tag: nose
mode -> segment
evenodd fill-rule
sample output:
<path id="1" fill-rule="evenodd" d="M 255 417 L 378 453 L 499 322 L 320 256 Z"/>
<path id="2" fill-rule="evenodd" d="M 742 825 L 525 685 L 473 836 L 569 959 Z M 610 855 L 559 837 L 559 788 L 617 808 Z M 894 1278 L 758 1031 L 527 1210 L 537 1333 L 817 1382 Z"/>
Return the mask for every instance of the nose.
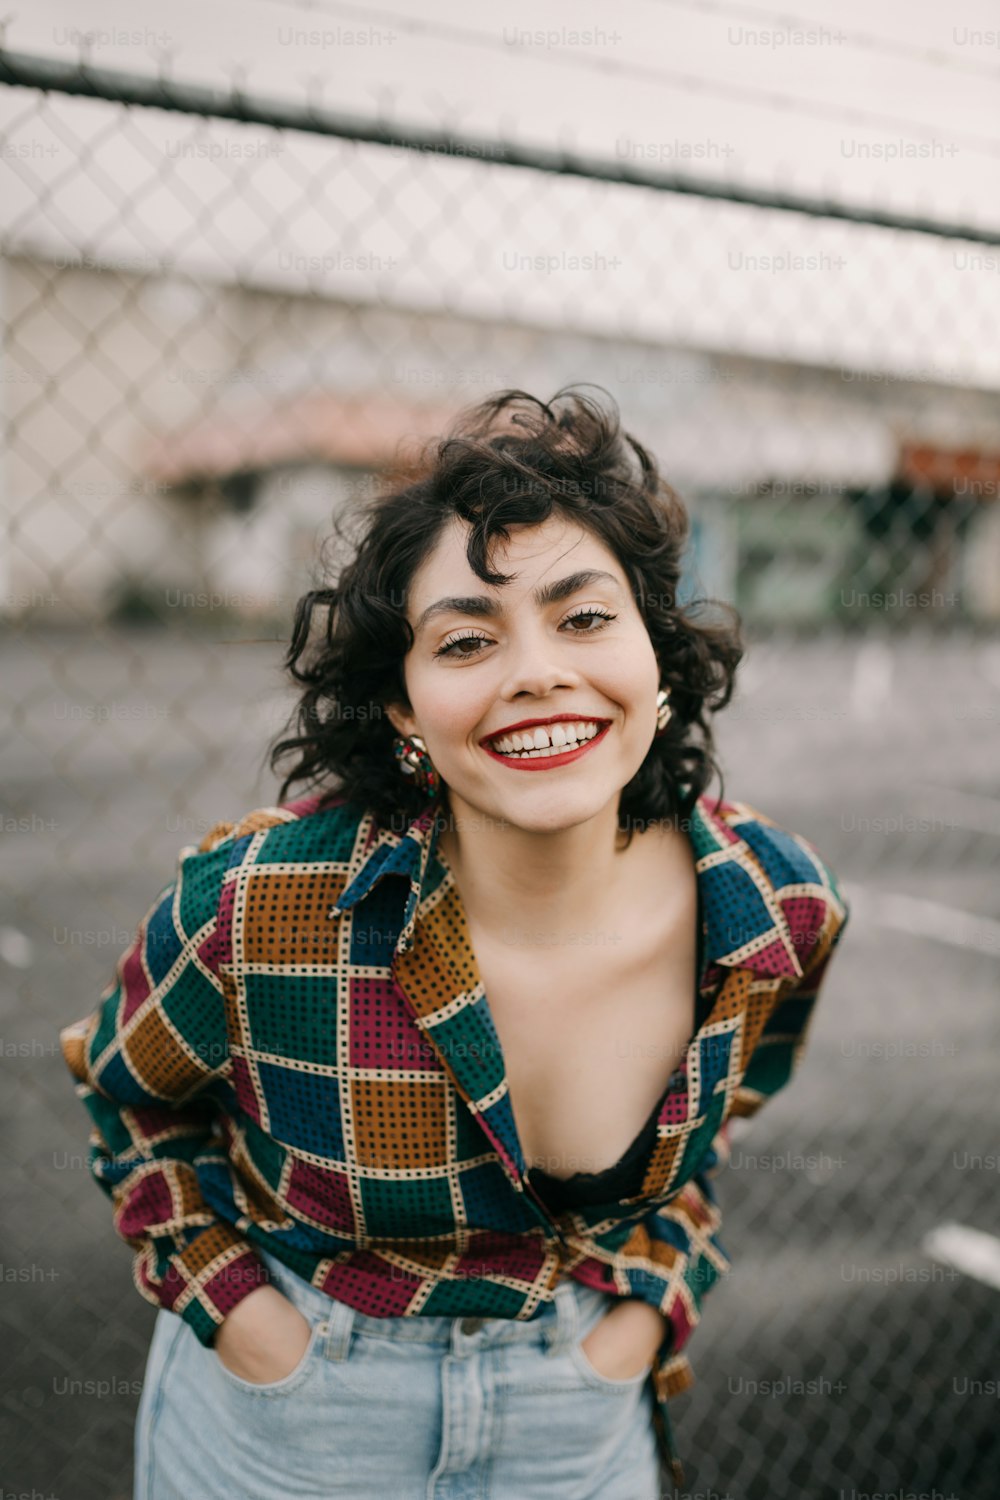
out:
<path id="1" fill-rule="evenodd" d="M 560 650 L 560 642 L 552 637 L 544 624 L 523 620 L 519 630 L 512 635 L 507 660 L 508 670 L 501 689 L 501 696 L 507 700 L 528 697 L 544 700 L 558 687 L 576 688 L 581 680 L 579 674 L 569 666 Z"/>

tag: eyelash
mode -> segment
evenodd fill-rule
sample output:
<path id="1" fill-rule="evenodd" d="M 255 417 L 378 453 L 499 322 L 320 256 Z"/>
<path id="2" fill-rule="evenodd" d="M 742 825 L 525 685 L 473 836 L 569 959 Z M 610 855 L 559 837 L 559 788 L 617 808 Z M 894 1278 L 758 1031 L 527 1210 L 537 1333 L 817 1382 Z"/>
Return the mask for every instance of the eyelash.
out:
<path id="1" fill-rule="evenodd" d="M 617 618 L 616 614 L 591 607 L 568 616 L 563 623 L 567 623 L 571 620 L 587 618 L 602 618 L 606 624 L 585 631 L 574 631 L 570 633 L 582 636 L 597 634 L 609 623 Z M 474 634 L 466 634 L 448 642 L 432 654 L 436 657 L 452 655 L 454 647 L 459 646 L 468 641 L 488 640 L 489 636 Z M 457 659 L 473 659 L 482 652 L 478 651 L 467 653 L 461 652 L 455 653 Z"/>

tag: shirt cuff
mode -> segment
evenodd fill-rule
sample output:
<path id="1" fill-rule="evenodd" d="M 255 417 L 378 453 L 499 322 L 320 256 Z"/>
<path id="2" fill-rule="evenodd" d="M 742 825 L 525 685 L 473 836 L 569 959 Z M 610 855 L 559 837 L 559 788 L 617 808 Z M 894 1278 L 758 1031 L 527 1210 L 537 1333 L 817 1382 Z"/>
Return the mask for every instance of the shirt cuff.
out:
<path id="1" fill-rule="evenodd" d="M 211 1347 L 216 1333 L 225 1318 L 243 1298 L 259 1287 L 273 1281 L 269 1269 L 246 1239 L 230 1224 L 220 1220 L 204 1230 L 185 1247 L 169 1256 L 166 1269 L 159 1278 L 151 1275 L 152 1248 L 135 1262 L 136 1287 L 146 1299 L 180 1315 L 205 1347 Z"/>
<path id="2" fill-rule="evenodd" d="M 687 1355 L 683 1353 L 673 1354 L 665 1353 L 661 1350 L 655 1358 L 651 1374 L 657 1398 L 663 1400 L 670 1399 L 691 1387 L 695 1382 L 694 1374 Z"/>

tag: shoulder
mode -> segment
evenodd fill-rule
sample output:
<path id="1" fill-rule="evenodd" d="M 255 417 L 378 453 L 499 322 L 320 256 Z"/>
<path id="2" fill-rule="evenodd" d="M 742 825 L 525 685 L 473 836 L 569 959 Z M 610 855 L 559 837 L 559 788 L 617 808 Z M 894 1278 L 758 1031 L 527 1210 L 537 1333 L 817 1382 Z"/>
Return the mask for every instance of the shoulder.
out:
<path id="1" fill-rule="evenodd" d="M 337 793 L 317 793 L 288 803 L 260 806 L 247 811 L 234 820 L 221 820 L 211 826 L 197 845 L 197 854 L 227 850 L 231 864 L 237 862 L 250 848 L 256 835 L 263 833 L 265 838 L 257 840 L 257 846 L 267 845 L 272 858 L 281 847 L 299 853 L 312 839 L 321 838 L 328 849 L 331 837 L 351 838 L 368 816 L 365 810 Z"/>
<path id="2" fill-rule="evenodd" d="M 836 873 L 815 844 L 803 835 L 782 824 L 759 808 L 745 801 L 727 800 L 720 804 L 718 816 L 749 849 L 776 890 L 800 883 L 818 884 L 827 889 L 835 900 L 842 900 Z"/>
<path id="3" fill-rule="evenodd" d="M 177 883 L 182 924 L 188 932 L 201 929 L 211 918 L 222 932 L 228 933 L 247 893 L 239 874 L 250 866 L 305 866 L 340 861 L 346 868 L 370 834 L 371 816 L 362 808 L 329 791 L 285 803 L 258 806 L 213 824 L 197 843 L 184 848 L 179 855 Z"/>
<path id="4" fill-rule="evenodd" d="M 769 904 L 780 912 L 790 932 L 798 961 L 805 966 L 836 944 L 851 912 L 835 870 L 814 842 L 745 800 L 726 799 L 717 806 L 709 800 L 709 810 L 723 837 L 732 840 L 741 863 Z"/>

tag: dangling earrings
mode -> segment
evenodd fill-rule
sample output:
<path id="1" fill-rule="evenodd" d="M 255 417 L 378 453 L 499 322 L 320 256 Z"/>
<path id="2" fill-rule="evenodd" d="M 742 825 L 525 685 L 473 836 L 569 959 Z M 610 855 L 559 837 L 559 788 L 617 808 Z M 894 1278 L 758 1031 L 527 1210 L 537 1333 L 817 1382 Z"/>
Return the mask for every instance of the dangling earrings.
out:
<path id="1" fill-rule="evenodd" d="M 662 688 L 658 693 L 656 701 L 657 708 L 656 721 L 657 726 L 654 737 L 658 737 L 664 733 L 672 714 L 672 710 L 668 703 L 670 688 Z"/>
<path id="2" fill-rule="evenodd" d="M 430 758 L 424 741 L 417 735 L 405 737 L 397 735 L 393 741 L 393 751 L 402 774 L 413 778 L 413 784 L 418 791 L 430 797 L 436 797 L 440 790 L 440 778 Z"/>

